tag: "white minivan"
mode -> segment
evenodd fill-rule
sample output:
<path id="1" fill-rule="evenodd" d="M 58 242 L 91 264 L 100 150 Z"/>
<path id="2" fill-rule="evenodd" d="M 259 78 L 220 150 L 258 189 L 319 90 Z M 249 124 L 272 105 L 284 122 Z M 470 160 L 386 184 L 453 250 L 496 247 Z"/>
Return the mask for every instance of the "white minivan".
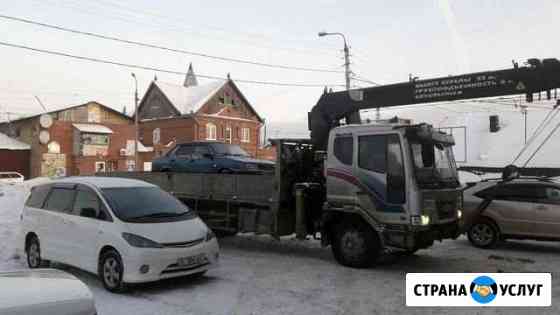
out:
<path id="1" fill-rule="evenodd" d="M 19 246 L 25 251 L 29 268 L 45 267 L 51 261 L 61 262 L 99 275 L 106 289 L 113 292 L 123 291 L 129 283 L 149 282 L 167 278 L 189 275 L 198 276 L 217 264 L 219 257 L 219 247 L 215 235 L 197 215 L 173 196 L 154 185 L 137 180 L 109 177 L 69 177 L 33 187 L 21 217 L 22 229 Z"/>

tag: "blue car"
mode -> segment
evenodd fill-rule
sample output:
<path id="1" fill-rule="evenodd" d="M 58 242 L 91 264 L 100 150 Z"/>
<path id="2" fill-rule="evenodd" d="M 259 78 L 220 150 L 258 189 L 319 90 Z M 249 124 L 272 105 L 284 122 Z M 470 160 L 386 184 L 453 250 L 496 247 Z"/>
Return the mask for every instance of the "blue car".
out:
<path id="1" fill-rule="evenodd" d="M 152 166 L 152 171 L 157 172 L 177 172 L 200 173 L 261 173 L 274 171 L 274 162 L 251 158 L 250 155 L 237 145 L 215 142 L 193 142 L 189 143 L 179 144 L 165 155 L 153 161 Z"/>

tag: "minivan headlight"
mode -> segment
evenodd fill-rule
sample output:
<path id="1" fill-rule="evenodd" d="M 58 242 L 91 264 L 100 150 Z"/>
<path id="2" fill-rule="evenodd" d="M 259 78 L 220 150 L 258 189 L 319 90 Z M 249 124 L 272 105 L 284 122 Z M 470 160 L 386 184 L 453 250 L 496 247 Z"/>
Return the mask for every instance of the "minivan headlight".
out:
<path id="1" fill-rule="evenodd" d="M 164 247 L 160 244 L 154 241 L 144 237 L 135 234 L 127 233 L 122 233 L 122 237 L 128 242 L 128 244 L 134 247 L 145 248 L 162 248 Z"/>
<path id="2" fill-rule="evenodd" d="M 215 233 L 209 228 L 208 228 L 205 239 L 205 241 L 209 241 L 216 237 Z"/>

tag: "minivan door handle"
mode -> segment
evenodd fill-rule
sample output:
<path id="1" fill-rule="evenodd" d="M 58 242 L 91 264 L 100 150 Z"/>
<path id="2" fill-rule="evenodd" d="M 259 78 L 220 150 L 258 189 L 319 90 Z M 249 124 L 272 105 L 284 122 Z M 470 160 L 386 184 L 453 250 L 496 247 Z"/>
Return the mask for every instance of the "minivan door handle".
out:
<path id="1" fill-rule="evenodd" d="M 547 207 L 543 205 L 539 205 L 535 207 L 537 211 L 538 210 L 547 210 Z"/>

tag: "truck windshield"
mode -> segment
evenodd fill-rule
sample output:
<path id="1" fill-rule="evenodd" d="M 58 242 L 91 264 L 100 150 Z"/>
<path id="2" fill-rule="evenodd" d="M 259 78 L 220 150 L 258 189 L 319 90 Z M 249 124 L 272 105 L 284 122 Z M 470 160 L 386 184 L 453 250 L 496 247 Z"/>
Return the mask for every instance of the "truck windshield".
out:
<path id="1" fill-rule="evenodd" d="M 220 143 L 213 143 L 212 147 L 215 153 L 221 155 L 227 155 L 242 156 L 249 157 L 250 155 L 237 145 L 228 144 Z"/>
<path id="2" fill-rule="evenodd" d="M 459 185 L 455 162 L 451 146 L 438 143 L 429 143 L 411 142 L 411 149 L 418 183 L 422 187 L 439 187 L 443 186 L 450 187 L 456 187 Z"/>
<path id="3" fill-rule="evenodd" d="M 106 188 L 102 189 L 102 194 L 110 205 L 112 210 L 117 217 L 123 221 L 128 222 L 149 222 L 174 221 L 183 220 L 189 217 L 190 209 L 174 197 L 157 187 L 124 187 L 120 188 Z"/>

